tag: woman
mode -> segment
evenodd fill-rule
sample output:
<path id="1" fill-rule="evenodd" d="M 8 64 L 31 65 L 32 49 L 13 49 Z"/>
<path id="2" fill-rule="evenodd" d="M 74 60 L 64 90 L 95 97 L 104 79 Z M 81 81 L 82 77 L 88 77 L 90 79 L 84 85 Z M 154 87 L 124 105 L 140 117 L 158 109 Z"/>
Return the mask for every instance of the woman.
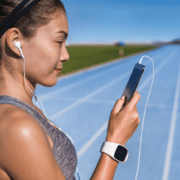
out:
<path id="1" fill-rule="evenodd" d="M 39 108 L 34 105 L 32 101 L 33 94 L 37 83 L 48 87 L 52 87 L 57 83 L 58 75 L 62 67 L 62 63 L 67 61 L 69 58 L 65 43 L 68 35 L 68 23 L 65 9 L 62 3 L 58 0 L 41 0 L 22 16 L 10 27 L 6 31 L 2 33 L 0 41 L 0 92 L 0 180 L 63 180 L 65 179 L 70 180 L 75 179 L 74 175 L 77 163 L 77 155 L 73 145 L 67 136 L 48 120 Z M 121 111 L 124 101 L 122 98 L 118 100 L 111 112 L 106 139 L 106 141 L 119 144 L 123 147 L 133 134 L 137 128 L 140 121 L 136 106 L 140 98 L 140 94 L 136 91 L 130 102 Z M 113 178 L 118 162 L 109 155 L 103 152 L 91 178 L 93 180 L 109 180 Z M 1 23 L 22 1 L 6 0 L 1 0 L 1 14 L 0 19 Z M 25 61 L 23 59 L 19 49 L 15 45 L 16 42 L 20 42 Z M 26 74 L 25 79 L 28 86 L 24 83 L 24 75 L 23 66 L 25 62 Z M 34 1 L 30 0 L 29 3 Z"/>

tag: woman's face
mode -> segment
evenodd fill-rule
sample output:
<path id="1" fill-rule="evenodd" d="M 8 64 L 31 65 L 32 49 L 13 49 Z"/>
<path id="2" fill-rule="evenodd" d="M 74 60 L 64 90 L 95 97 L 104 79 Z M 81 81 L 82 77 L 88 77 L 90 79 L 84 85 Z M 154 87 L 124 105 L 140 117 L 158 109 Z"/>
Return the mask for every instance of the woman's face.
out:
<path id="1" fill-rule="evenodd" d="M 65 43 L 68 35 L 68 23 L 66 15 L 62 10 L 57 17 L 56 19 L 50 21 L 50 23 L 44 26 L 40 27 L 37 31 L 36 35 L 30 40 L 27 42 L 23 44 L 22 49 L 25 59 L 25 69 L 26 79 L 30 81 L 31 83 L 36 84 L 36 83 L 40 84 L 44 86 L 50 87 L 56 84 L 59 72 L 55 69 L 62 69 L 62 62 L 64 62 L 68 60 L 69 59 L 69 55 L 67 51 Z"/>

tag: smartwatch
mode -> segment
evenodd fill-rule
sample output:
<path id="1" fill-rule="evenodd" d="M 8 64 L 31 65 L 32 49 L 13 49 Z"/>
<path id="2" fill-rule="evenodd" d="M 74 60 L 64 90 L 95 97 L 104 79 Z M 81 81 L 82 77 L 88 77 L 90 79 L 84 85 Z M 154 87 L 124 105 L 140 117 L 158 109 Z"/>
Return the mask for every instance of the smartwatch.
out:
<path id="1" fill-rule="evenodd" d="M 121 145 L 116 143 L 108 142 L 105 141 L 102 146 L 100 150 L 100 152 L 106 153 L 108 155 L 118 162 L 124 163 L 124 161 L 125 163 L 128 157 L 128 151 L 125 147 Z"/>

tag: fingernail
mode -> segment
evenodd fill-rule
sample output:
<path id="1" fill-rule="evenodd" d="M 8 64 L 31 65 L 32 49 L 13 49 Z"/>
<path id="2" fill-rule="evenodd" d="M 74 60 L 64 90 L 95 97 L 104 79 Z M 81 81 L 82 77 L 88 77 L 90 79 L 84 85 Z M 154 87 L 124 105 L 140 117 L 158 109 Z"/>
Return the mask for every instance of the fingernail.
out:
<path id="1" fill-rule="evenodd" d="M 122 98 L 123 101 L 125 97 L 125 96 L 120 97 Z"/>

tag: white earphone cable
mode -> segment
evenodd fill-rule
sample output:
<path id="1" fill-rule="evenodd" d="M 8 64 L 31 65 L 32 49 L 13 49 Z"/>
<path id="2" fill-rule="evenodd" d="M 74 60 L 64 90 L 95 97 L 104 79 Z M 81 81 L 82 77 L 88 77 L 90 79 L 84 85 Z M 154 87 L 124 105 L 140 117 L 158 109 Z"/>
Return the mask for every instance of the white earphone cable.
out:
<path id="1" fill-rule="evenodd" d="M 153 63 L 153 77 L 150 90 L 146 103 L 144 113 L 142 124 L 141 134 L 140 139 L 140 143 L 139 152 L 138 165 L 136 175 L 135 180 L 137 180 L 138 172 L 139 172 L 140 160 L 141 151 L 142 139 L 144 125 L 144 121 L 146 109 L 149 98 L 149 96 L 151 92 L 152 86 L 154 79 L 154 63 L 152 59 L 148 56 L 144 55 L 140 60 L 139 64 L 141 64 L 143 58 L 146 57 L 150 59 Z"/>

